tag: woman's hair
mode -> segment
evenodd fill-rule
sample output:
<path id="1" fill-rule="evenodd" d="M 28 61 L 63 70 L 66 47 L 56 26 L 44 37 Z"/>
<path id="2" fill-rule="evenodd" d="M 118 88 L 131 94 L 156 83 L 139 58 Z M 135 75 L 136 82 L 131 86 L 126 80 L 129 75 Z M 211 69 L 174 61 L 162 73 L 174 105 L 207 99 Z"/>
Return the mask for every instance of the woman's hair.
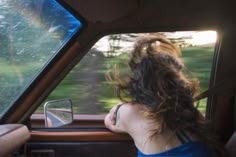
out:
<path id="1" fill-rule="evenodd" d="M 180 58 L 181 54 L 180 50 L 172 43 L 163 37 L 159 36 L 150 36 L 143 37 L 138 40 L 135 45 L 128 63 L 130 70 L 129 74 L 125 77 L 122 77 L 115 71 L 112 76 L 110 74 L 110 80 L 114 81 L 117 95 L 122 102 L 129 102 L 132 104 L 138 104 L 145 105 L 147 109 L 146 115 L 159 123 L 161 129 L 155 130 L 155 134 L 159 132 L 166 127 L 167 127 L 175 131 L 184 130 L 193 134 L 212 148 L 217 146 L 216 143 L 215 137 L 211 136 L 208 130 L 206 121 L 202 115 L 193 104 L 194 102 L 193 98 L 197 93 L 199 86 L 199 81 L 196 79 L 191 79 L 184 74 L 184 64 Z"/>

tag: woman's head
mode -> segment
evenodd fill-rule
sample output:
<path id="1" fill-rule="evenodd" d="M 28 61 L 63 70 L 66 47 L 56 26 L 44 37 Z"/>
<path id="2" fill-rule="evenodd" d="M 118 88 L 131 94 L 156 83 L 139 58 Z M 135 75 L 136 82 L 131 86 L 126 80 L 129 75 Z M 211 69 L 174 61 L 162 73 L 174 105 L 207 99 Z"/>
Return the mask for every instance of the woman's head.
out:
<path id="1" fill-rule="evenodd" d="M 127 101 L 126 97 L 128 96 L 130 103 L 145 105 L 148 111 L 146 115 L 151 118 L 166 125 L 172 129 L 177 129 L 189 127 L 188 125 L 193 125 L 192 121 L 197 121 L 199 114 L 193 105 L 193 96 L 196 92 L 198 85 L 198 81 L 189 79 L 183 74 L 184 66 L 180 58 L 180 50 L 173 44 L 164 38 L 159 36 L 147 36 L 139 39 L 135 44 L 128 63 L 130 70 L 129 75 L 123 78 L 116 75 L 114 77 L 118 97 L 123 101 Z"/>

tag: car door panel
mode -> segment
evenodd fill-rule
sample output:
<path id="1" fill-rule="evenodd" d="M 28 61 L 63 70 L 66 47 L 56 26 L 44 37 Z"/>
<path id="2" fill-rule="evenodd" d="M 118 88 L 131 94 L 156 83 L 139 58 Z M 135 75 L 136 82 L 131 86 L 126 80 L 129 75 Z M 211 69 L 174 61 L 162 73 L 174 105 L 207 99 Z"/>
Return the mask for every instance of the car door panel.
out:
<path id="1" fill-rule="evenodd" d="M 136 149 L 132 140 L 128 135 L 122 134 L 115 134 L 105 130 L 103 131 L 69 131 L 65 132 L 59 131 L 31 131 L 31 139 L 26 145 L 26 153 L 28 157 L 43 157 L 45 156 L 54 157 L 101 157 L 99 156 L 106 157 L 131 157 L 136 156 Z"/>
<path id="2" fill-rule="evenodd" d="M 106 141 L 102 142 L 37 142 L 30 142 L 26 144 L 26 153 L 28 157 L 45 157 L 50 155 L 50 157 L 112 157 L 134 157 L 136 153 L 135 152 L 135 148 L 132 142 L 109 142 Z"/>

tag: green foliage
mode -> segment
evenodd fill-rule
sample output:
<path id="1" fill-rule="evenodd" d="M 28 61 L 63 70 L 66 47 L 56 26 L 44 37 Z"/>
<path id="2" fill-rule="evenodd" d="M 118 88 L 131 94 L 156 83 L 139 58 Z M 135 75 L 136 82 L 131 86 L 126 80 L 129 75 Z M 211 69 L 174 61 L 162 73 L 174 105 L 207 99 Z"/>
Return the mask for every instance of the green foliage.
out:
<path id="1" fill-rule="evenodd" d="M 200 90 L 201 92 L 207 89 L 208 87 L 210 76 L 211 69 L 214 51 L 214 45 L 207 45 L 203 46 L 202 46 L 183 48 L 182 51 L 182 56 L 186 69 L 188 76 L 189 74 L 192 75 L 194 77 L 198 78 L 200 82 Z"/>
<path id="2" fill-rule="evenodd" d="M 73 100 L 74 113 L 79 114 L 103 114 L 108 112 L 111 107 L 119 102 L 119 100 L 116 96 L 113 88 L 111 84 L 106 81 L 104 76 L 106 75 L 107 71 L 112 71 L 114 65 L 117 65 L 120 72 L 125 74 L 127 71 L 127 62 L 128 54 L 124 53 L 121 55 L 114 57 L 106 57 L 96 54 L 100 52 L 89 52 L 88 54 L 70 73 L 61 83 L 50 95 L 47 100 L 52 100 L 64 98 L 69 98 Z M 182 48 L 182 57 L 186 67 L 187 74 L 197 78 L 200 80 L 201 91 L 208 89 L 208 85 L 212 62 L 214 49 L 212 45 L 204 46 Z M 204 112 L 206 107 L 206 100 L 202 100 L 199 105 L 199 110 Z M 39 113 L 42 112 L 42 106 L 37 112 Z M 89 60 L 93 60 L 92 62 Z"/>
<path id="3" fill-rule="evenodd" d="M 0 114 L 4 112 L 1 112 L 8 108 L 9 104 L 10 104 L 13 102 L 14 98 L 20 94 L 19 91 L 23 88 L 25 87 L 25 82 L 30 82 L 28 81 L 32 80 L 32 75 L 36 72 L 34 71 L 38 71 L 40 64 L 39 62 L 28 62 L 23 65 L 23 64 L 14 63 L 16 64 L 10 63 L 4 59 L 0 58 L 0 68 L 1 66 L 0 75 L 0 94 Z"/>

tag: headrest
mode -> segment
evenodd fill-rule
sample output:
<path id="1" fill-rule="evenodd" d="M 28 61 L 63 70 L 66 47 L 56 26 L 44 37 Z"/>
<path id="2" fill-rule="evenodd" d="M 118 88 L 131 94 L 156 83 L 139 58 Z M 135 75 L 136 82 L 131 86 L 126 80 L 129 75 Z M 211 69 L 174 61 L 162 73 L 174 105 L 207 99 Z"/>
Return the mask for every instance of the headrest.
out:
<path id="1" fill-rule="evenodd" d="M 231 157 L 235 157 L 236 155 L 236 130 L 229 140 L 226 145 L 226 149 L 230 155 Z"/>

